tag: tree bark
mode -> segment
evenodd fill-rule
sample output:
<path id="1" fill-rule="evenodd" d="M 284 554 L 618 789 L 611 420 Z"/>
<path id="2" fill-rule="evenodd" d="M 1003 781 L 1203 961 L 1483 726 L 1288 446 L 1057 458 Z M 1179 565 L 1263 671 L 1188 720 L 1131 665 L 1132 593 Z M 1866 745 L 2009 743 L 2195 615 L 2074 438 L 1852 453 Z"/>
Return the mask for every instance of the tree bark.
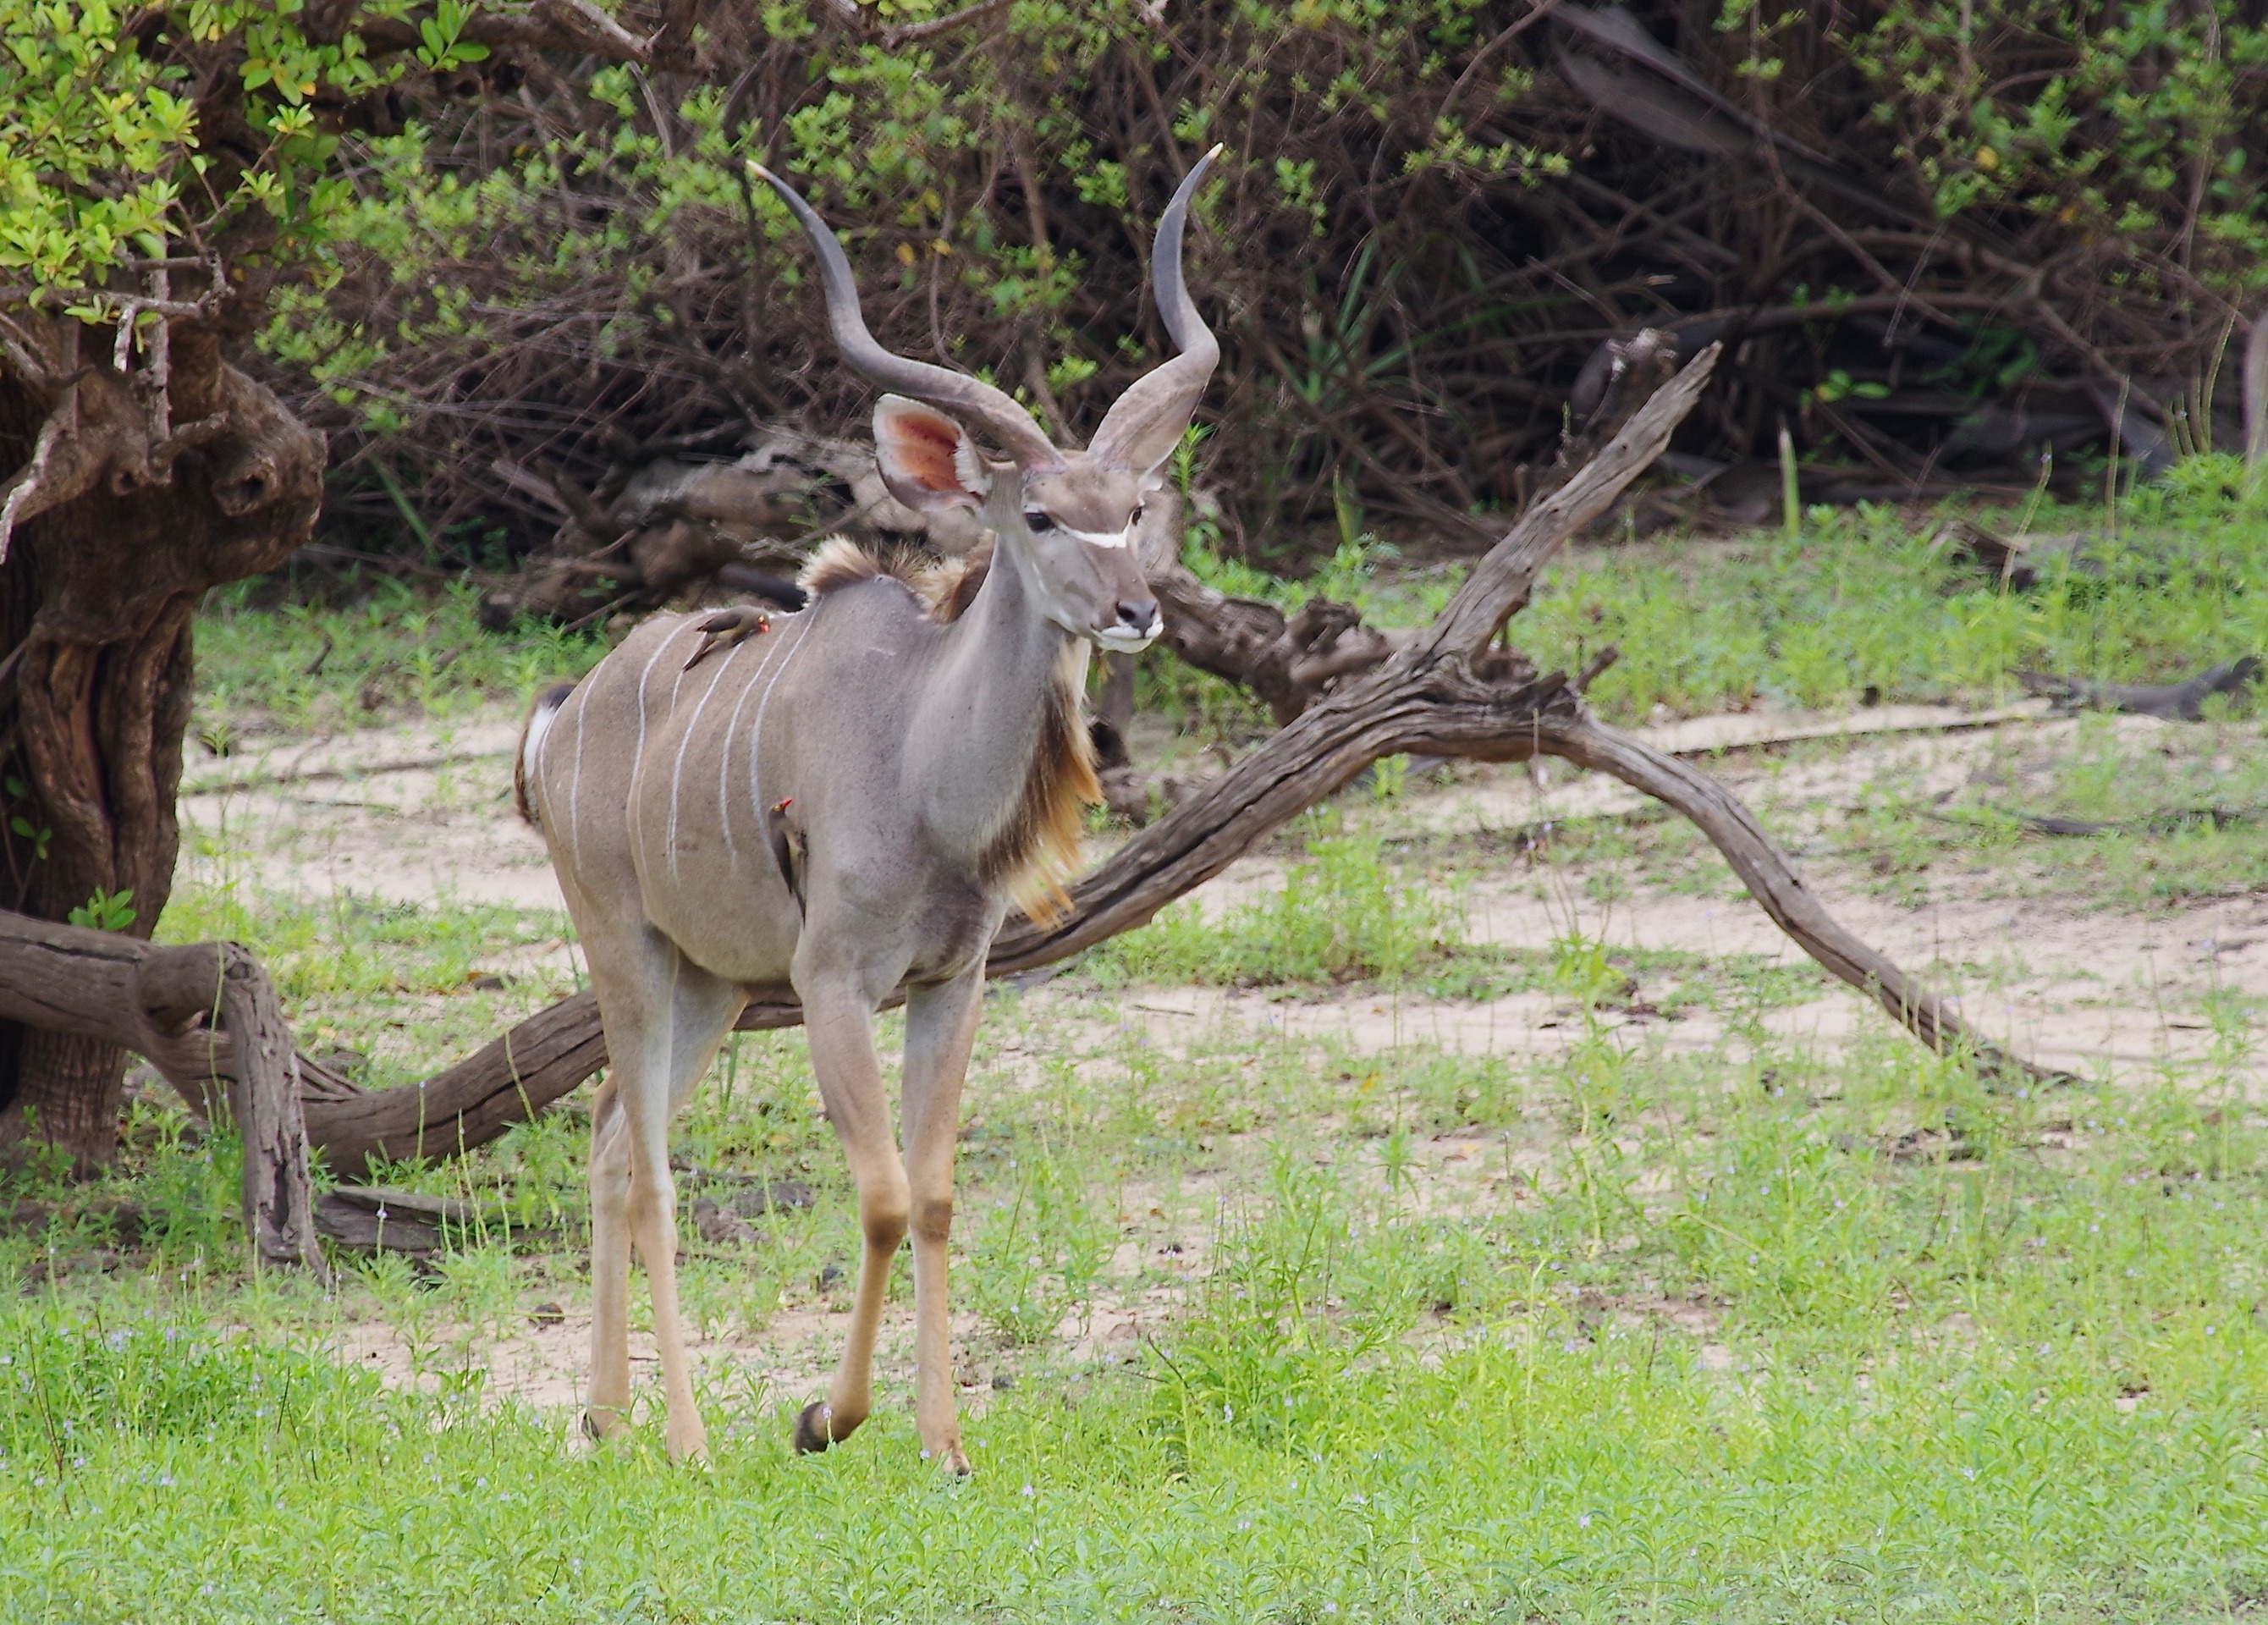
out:
<path id="1" fill-rule="evenodd" d="M 45 323 L 53 372 L 37 377 L 15 366 L 0 380 L 0 464 L 18 467 L 12 531 L 0 537 L 0 905 L 55 922 L 98 897 L 133 894 L 118 906 L 127 935 L 147 939 L 168 898 L 179 842 L 174 802 L 192 696 L 192 616 L 207 587 L 272 568 L 307 538 L 320 498 L 324 443 L 223 357 L 217 330 L 182 322 L 168 336 L 162 374 L 77 366 L 78 324 L 58 317 Z M 0 1144 L 33 1138 L 61 1147 L 82 1172 L 114 1159 L 125 1052 L 115 1044 L 0 1023 Z"/>

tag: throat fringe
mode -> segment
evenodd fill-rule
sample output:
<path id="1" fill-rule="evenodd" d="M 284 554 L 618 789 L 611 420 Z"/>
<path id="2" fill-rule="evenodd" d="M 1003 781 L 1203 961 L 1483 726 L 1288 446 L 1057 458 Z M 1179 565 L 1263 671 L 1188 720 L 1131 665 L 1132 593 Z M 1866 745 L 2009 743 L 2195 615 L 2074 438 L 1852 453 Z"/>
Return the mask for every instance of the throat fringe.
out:
<path id="1" fill-rule="evenodd" d="M 1085 808 L 1103 800 L 1091 735 L 1079 710 L 1086 661 L 1084 644 L 1068 645 L 1053 672 L 1042 711 L 1039 735 L 1026 779 L 1007 818 L 979 859 L 980 875 L 988 885 L 1000 885 L 1012 905 L 1038 923 L 1049 924 L 1067 912 L 1071 904 L 1065 883 L 1079 872 Z"/>

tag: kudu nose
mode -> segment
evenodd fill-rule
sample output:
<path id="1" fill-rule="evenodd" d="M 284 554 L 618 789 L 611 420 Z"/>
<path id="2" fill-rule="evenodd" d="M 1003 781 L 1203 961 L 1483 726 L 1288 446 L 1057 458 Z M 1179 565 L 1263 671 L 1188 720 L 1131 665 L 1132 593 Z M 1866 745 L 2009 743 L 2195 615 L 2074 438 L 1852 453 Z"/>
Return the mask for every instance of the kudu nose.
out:
<path id="1" fill-rule="evenodd" d="M 1152 598 L 1132 601 L 1119 601 L 1116 604 L 1118 625 L 1137 635 L 1146 638 L 1152 635 L 1158 630 L 1160 620 L 1158 604 Z"/>

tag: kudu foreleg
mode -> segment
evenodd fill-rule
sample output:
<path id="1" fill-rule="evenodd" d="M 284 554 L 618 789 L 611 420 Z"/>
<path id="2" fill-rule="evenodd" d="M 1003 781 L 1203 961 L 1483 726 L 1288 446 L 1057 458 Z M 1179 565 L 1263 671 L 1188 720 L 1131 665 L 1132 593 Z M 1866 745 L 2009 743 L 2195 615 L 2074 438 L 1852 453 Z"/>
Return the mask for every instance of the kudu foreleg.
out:
<path id="1" fill-rule="evenodd" d="M 826 1112 L 843 1148 L 858 1192 L 863 1245 L 852 1315 L 843 1358 L 824 1400 L 806 1407 L 797 1421 L 794 1443 L 799 1451 L 817 1451 L 848 1437 L 871 1414 L 871 1361 L 895 1254 L 906 1236 L 909 1214 L 909 1188 L 893 1140 L 888 1107 L 873 1042 L 872 1006 L 862 986 L 848 983 L 798 988 L 803 999 L 813 1065 Z"/>
<path id="2" fill-rule="evenodd" d="M 981 964 L 951 983 L 910 990 L 907 1008 L 902 1112 L 906 1168 L 911 1201 L 917 1334 L 917 1426 L 925 1456 L 948 1474 L 961 1477 L 970 1471 L 960 1435 L 952 1368 L 947 1269 L 959 1104 L 982 1004 L 984 972 Z"/>

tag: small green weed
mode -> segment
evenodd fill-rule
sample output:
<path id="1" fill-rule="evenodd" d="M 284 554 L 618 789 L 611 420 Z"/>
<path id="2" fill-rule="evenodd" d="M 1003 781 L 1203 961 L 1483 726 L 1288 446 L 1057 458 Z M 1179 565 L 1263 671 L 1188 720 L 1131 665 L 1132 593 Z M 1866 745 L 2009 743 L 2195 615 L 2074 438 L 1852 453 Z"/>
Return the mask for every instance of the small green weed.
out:
<path id="1" fill-rule="evenodd" d="M 996 1333 L 1010 1343 L 1030 1344 L 1050 1339 L 1066 1318 L 1082 1315 L 1089 1309 L 1116 1237 L 1095 1209 L 1077 1158 L 1042 1132 L 1019 1140 L 994 1180 L 994 1194 L 988 1203 L 968 1215 L 967 1247 L 969 1289 L 975 1308 Z"/>
<path id="2" fill-rule="evenodd" d="M 1376 834 L 1358 831 L 1312 836 L 1306 858 L 1288 869 L 1281 887 L 1233 906 L 1210 920 L 1200 905 L 1189 900 L 1169 907 L 1147 927 L 1111 940 L 1087 962 L 1092 973 L 1109 986 L 1138 981 L 1254 986 L 1373 979 L 1395 985 L 1460 949 L 1464 944 L 1463 911 L 1453 875 L 1405 874 L 1387 856 Z"/>

